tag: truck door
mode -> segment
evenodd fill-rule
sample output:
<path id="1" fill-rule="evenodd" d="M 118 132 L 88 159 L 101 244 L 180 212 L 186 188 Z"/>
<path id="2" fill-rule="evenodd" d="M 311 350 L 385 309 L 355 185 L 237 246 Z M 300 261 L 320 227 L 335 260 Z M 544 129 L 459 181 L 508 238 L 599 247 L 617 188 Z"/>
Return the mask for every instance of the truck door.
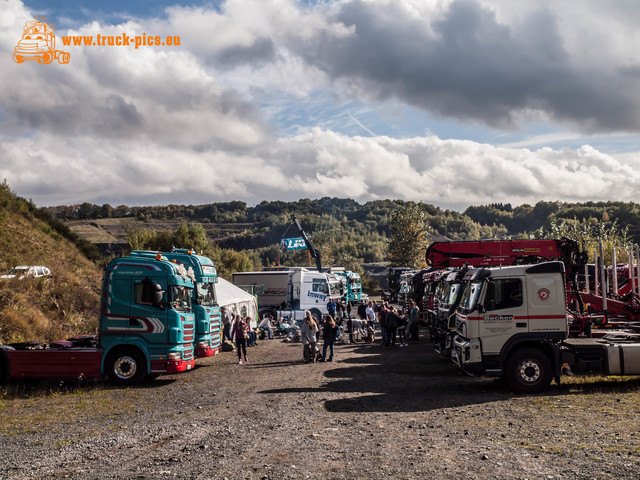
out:
<path id="1" fill-rule="evenodd" d="M 553 275 L 538 274 L 527 276 L 526 290 L 528 299 L 529 329 L 531 333 L 567 332 L 565 289 L 563 279 L 561 275 Z"/>
<path id="2" fill-rule="evenodd" d="M 523 277 L 505 277 L 503 278 L 493 278 L 488 280 L 485 287 L 485 293 L 483 302 L 484 310 L 480 317 L 479 335 L 483 340 L 483 353 L 498 353 L 507 339 L 520 333 L 528 333 L 529 327 L 529 319 L 526 304 Z"/>
<path id="3" fill-rule="evenodd" d="M 130 311 L 132 284 L 131 279 L 111 276 L 107 281 L 103 295 L 102 302 L 105 304 L 102 310 L 104 313 L 101 323 L 101 334 L 107 334 L 112 335 L 116 334 L 123 335 L 129 333 L 130 323 Z"/>
<path id="4" fill-rule="evenodd" d="M 165 298 L 164 292 L 166 291 L 167 287 L 147 277 L 141 280 L 135 280 L 133 288 L 134 300 L 131 304 L 131 309 L 129 327 L 131 332 L 142 333 L 146 333 L 150 335 L 161 335 L 168 338 L 168 330 L 166 327 L 166 312 L 159 307 Z M 167 340 L 165 338 L 159 337 L 148 340 L 152 343 L 160 343 Z"/>

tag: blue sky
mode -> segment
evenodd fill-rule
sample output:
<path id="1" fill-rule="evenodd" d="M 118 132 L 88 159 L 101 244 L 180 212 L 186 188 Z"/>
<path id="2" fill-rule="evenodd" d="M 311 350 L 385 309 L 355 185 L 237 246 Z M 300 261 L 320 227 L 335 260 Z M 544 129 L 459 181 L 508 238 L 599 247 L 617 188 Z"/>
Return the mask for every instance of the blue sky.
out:
<path id="1" fill-rule="evenodd" d="M 584 0 L 578 13 L 561 0 L 373 0 L 342 0 L 315 2 L 239 0 L 179 2 L 142 0 L 137 2 L 1 0 L 0 44 L 6 63 L 0 76 L 5 87 L 0 94 L 0 174 L 16 192 L 44 206 L 86 202 L 136 205 L 244 200 L 249 203 L 326 196 L 351 197 L 361 202 L 382 198 L 415 200 L 455 209 L 491 202 L 519 204 L 540 201 L 635 200 L 640 182 L 640 58 L 638 25 L 640 6 L 630 1 L 606 5 L 595 0 Z M 69 46 L 69 65 L 11 61 L 23 24 L 37 14 L 56 24 L 56 35 L 180 35 L 181 46 L 139 49 Z"/>

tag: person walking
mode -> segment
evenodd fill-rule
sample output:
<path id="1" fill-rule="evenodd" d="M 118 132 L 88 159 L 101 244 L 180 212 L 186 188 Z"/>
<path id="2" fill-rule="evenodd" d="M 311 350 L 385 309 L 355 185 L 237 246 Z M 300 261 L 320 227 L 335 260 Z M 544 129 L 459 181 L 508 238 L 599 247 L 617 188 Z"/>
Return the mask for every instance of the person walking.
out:
<path id="1" fill-rule="evenodd" d="M 244 361 L 247 362 L 248 360 L 246 349 L 248 344 L 246 342 L 248 326 L 245 322 L 240 315 L 236 315 L 231 331 L 231 336 L 232 342 L 235 337 L 235 341 L 238 357 L 238 363 L 242 365 L 242 355 L 244 355 Z"/>
<path id="2" fill-rule="evenodd" d="M 303 358 L 305 363 L 315 362 L 315 353 L 317 339 L 318 327 L 309 310 L 305 311 L 305 318 L 301 326 L 301 341 L 303 345 Z"/>
<path id="3" fill-rule="evenodd" d="M 338 328 L 334 320 L 331 316 L 328 315 L 324 317 L 323 334 L 324 343 L 323 346 L 323 351 L 321 361 L 324 362 L 326 361 L 331 362 L 333 358 L 334 354 L 334 344 L 336 339 Z M 327 349 L 329 349 L 330 354 L 328 360 L 326 356 Z"/>

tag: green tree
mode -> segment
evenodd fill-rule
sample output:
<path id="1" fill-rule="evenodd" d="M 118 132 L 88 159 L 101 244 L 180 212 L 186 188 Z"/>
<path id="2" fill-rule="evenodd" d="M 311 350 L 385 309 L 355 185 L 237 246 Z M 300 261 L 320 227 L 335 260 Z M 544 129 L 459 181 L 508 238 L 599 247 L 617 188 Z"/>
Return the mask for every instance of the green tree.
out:
<path id="1" fill-rule="evenodd" d="M 430 242 L 430 238 L 432 231 L 427 221 L 427 217 L 423 205 L 410 202 L 403 205 L 392 213 L 389 223 L 390 234 L 390 238 L 388 250 L 388 258 L 392 266 L 409 266 L 417 269 L 422 268 L 425 264 L 425 254 L 427 246 Z"/>
<path id="2" fill-rule="evenodd" d="M 617 263 L 626 263 L 629 255 L 629 250 L 632 240 L 628 232 L 628 227 L 620 228 L 617 220 L 608 223 L 594 218 L 583 220 L 574 219 L 570 220 L 552 218 L 549 230 L 539 229 L 531 237 L 536 238 L 549 238 L 558 239 L 564 237 L 576 240 L 582 249 L 586 251 L 590 262 L 594 262 L 595 255 L 599 253 L 599 245 L 602 240 L 604 263 L 612 264 L 612 252 L 615 247 Z"/>

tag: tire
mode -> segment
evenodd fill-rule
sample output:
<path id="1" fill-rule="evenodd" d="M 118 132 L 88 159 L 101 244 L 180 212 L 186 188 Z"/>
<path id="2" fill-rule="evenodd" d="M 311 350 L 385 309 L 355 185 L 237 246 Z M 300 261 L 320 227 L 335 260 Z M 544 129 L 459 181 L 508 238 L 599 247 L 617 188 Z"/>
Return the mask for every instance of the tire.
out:
<path id="1" fill-rule="evenodd" d="M 70 60 L 70 54 L 66 52 L 60 52 L 58 56 L 58 62 L 61 64 L 68 64 Z"/>
<path id="2" fill-rule="evenodd" d="M 22 56 L 15 53 L 14 52 L 13 58 L 16 63 L 23 63 L 24 61 L 23 57 Z"/>
<path id="3" fill-rule="evenodd" d="M 40 63 L 49 64 L 51 63 L 53 59 L 53 55 L 51 53 L 47 52 L 48 53 L 43 54 L 42 58 L 37 61 Z"/>
<path id="4" fill-rule="evenodd" d="M 552 371 L 552 363 L 548 356 L 544 354 L 541 350 L 534 348 L 524 348 L 513 353 L 507 361 L 505 377 L 508 384 L 516 393 L 535 393 L 543 391 L 550 385 L 553 374 Z"/>
<path id="5" fill-rule="evenodd" d="M 0 384 L 4 384 L 6 381 L 7 372 L 6 371 L 7 366 L 4 359 L 0 357 Z"/>
<path id="6" fill-rule="evenodd" d="M 114 384 L 124 386 L 136 385 L 141 383 L 145 378 L 147 374 L 146 369 L 146 363 L 142 354 L 136 348 L 121 348 L 109 354 L 105 364 L 107 374 Z"/>
<path id="7" fill-rule="evenodd" d="M 312 316 L 315 320 L 318 325 L 319 325 L 322 319 L 322 315 L 319 309 L 315 308 L 311 308 L 310 311 L 310 312 Z"/>

